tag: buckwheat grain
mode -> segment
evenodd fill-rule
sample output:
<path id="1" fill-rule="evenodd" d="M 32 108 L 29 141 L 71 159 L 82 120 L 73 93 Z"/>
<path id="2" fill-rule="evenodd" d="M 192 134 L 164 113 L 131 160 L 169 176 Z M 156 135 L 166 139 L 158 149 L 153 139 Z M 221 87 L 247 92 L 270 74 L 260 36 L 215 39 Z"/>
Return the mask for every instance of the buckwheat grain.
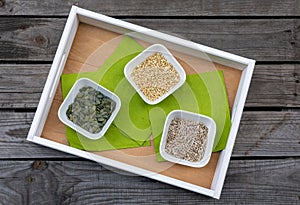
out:
<path id="1" fill-rule="evenodd" d="M 177 84 L 180 80 L 179 74 L 176 70 L 173 65 L 168 62 L 164 56 L 160 53 L 155 53 L 150 56 L 143 62 L 136 67 L 131 74 L 131 76 L 136 85 L 149 100 L 153 101 L 165 94 Z"/>

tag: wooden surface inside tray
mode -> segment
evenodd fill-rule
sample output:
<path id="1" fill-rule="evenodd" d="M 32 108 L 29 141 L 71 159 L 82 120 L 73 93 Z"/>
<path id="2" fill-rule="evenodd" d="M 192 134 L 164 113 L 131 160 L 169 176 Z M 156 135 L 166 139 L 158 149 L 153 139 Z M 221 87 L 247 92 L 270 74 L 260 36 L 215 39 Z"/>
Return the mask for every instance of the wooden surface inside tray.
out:
<path id="1" fill-rule="evenodd" d="M 158 173 L 203 187 L 210 188 L 219 157 L 219 153 L 214 152 L 208 165 L 202 168 L 192 168 L 168 162 L 156 162 L 153 142 L 150 147 L 131 148 L 118 150 L 95 152 L 93 153 L 109 158 Z M 110 54 L 112 53 L 122 38 L 119 34 L 89 25 L 80 23 L 69 55 L 64 69 L 63 73 L 73 73 L 91 71 L 96 71 Z M 216 68 L 223 71 L 230 109 L 232 108 L 241 75 L 241 71 L 236 69 L 183 54 L 171 50 L 172 54 L 174 55 L 184 68 L 187 74 L 198 72 L 211 71 Z M 63 144 L 68 145 L 66 134 L 65 125 L 60 121 L 57 114 L 59 106 L 62 102 L 61 85 L 59 85 L 46 122 L 41 137 Z M 108 41 L 112 42 L 106 49 L 105 53 L 101 52 L 100 57 L 98 51 L 100 46 L 106 46 Z M 146 48 L 149 44 L 139 41 Z M 198 69 L 194 70 L 196 65 Z"/>

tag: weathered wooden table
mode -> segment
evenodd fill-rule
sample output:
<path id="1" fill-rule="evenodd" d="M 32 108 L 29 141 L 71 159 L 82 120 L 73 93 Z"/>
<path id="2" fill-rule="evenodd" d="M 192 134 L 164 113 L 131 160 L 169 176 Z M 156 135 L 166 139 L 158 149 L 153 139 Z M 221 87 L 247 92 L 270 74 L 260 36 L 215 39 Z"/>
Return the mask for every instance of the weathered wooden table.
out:
<path id="1" fill-rule="evenodd" d="M 185 204 L 300 204 L 300 198 L 300 50 L 300 2 L 294 0 L 254 1 L 230 0 L 182 1 L 178 0 L 162 1 L 105 0 L 101 1 L 57 0 L 47 1 L 29 0 L 25 1 L 15 0 L 0 0 L 0 155 L 0 204 L 135 204 L 159 204 L 172 203 Z M 257 60 L 257 63 L 232 158 L 227 175 L 221 199 L 217 200 L 142 177 L 123 175 L 113 172 L 98 164 L 25 141 L 33 117 L 70 8 L 72 4 L 141 25 L 162 31 L 174 33 L 196 42 Z"/>

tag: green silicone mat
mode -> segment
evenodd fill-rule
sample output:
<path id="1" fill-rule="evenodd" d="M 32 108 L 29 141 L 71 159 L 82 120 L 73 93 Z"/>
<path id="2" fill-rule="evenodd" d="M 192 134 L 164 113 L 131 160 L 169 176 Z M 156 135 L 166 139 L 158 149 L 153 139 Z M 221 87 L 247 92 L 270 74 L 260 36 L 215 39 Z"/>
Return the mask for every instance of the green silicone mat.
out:
<path id="1" fill-rule="evenodd" d="M 146 146 L 150 145 L 149 137 L 152 132 L 155 149 L 158 161 L 162 161 L 159 151 L 159 145 L 164 124 L 165 119 L 168 113 L 175 109 L 180 109 L 203 114 L 211 117 L 215 120 L 217 127 L 217 131 L 213 151 L 219 151 L 225 148 L 231 124 L 228 102 L 222 71 L 215 71 L 197 74 L 188 75 L 185 84 L 173 94 L 159 104 L 151 106 L 145 103 L 129 83 L 124 76 L 123 69 L 128 62 L 144 49 L 144 48 L 132 39 L 125 36 L 121 42 L 112 54 L 96 72 L 89 72 L 69 74 L 62 75 L 62 89 L 63 97 L 65 97 L 75 82 L 80 78 L 88 78 L 96 82 L 105 87 L 119 96 L 122 104 L 121 109 L 113 123 L 103 138 L 96 140 L 87 139 L 68 127 L 66 129 L 67 136 L 70 146 L 89 151 L 98 151 L 114 149 L 120 149 L 133 147 Z"/>

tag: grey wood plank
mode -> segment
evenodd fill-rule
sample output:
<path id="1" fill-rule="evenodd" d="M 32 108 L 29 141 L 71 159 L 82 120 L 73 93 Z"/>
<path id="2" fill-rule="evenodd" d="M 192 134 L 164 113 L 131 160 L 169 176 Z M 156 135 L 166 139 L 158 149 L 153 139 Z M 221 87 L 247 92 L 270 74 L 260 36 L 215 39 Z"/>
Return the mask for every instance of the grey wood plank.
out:
<path id="1" fill-rule="evenodd" d="M 241 121 L 233 152 L 233 156 L 299 156 L 300 152 L 300 110 L 293 111 L 273 112 L 272 111 L 254 112 L 244 112 Z"/>
<path id="2" fill-rule="evenodd" d="M 0 64 L 0 102 L 1 108 L 36 108 L 38 104 L 40 97 L 48 75 L 51 65 L 47 64 Z"/>
<path id="3" fill-rule="evenodd" d="M 267 106 L 276 107 L 300 107 L 300 64 L 288 64 L 274 65 L 270 64 L 268 65 L 256 65 L 255 68 L 246 103 L 246 107 L 269 107 Z"/>
<path id="4" fill-rule="evenodd" d="M 105 204 L 209 204 L 299 204 L 300 176 L 300 159 L 281 159 L 279 160 L 233 160 L 230 164 L 221 198 L 217 200 L 179 188 L 142 177 L 126 174 L 121 174 L 110 171 L 95 163 L 83 161 L 0 161 L 0 171 L 1 203 L 6 204 Z"/>
<path id="5" fill-rule="evenodd" d="M 5 61 L 24 61 L 28 60 L 33 61 L 48 61 L 53 60 L 60 38 L 61 37 L 66 20 L 65 18 L 61 19 L 56 19 L 46 18 L 42 19 L 36 18 L 26 18 L 21 17 L 17 18 L 0 18 L 0 48 L 1 46 L 0 55 L 0 60 Z"/>
<path id="6" fill-rule="evenodd" d="M 208 46 L 246 57 L 254 59 L 258 61 L 295 61 L 299 60 L 299 46 L 297 40 L 299 36 L 300 20 L 296 19 L 210 19 L 206 20 L 202 19 L 148 19 L 124 19 L 130 22 L 164 32 L 171 33 L 183 38 Z"/>
<path id="7" fill-rule="evenodd" d="M 246 104 L 246 107 L 300 107 L 300 64 L 287 64 L 275 65 L 269 64 L 271 65 L 256 65 Z M 50 64 L 0 64 L 0 108 L 4 109 L 7 108 L 36 108 L 50 68 Z"/>
<path id="8" fill-rule="evenodd" d="M 254 157 L 258 156 L 275 157 L 291 156 L 300 157 L 300 112 L 296 111 L 276 112 L 257 112 L 244 112 L 241 122 L 240 128 L 237 136 L 233 154 L 234 157 Z M 19 158 L 56 158 L 67 157 L 72 158 L 72 156 L 48 149 L 42 146 L 38 146 L 25 140 L 30 127 L 34 114 L 34 113 L 21 112 L 1 111 L 0 114 L 0 159 Z"/>
<path id="9" fill-rule="evenodd" d="M 53 149 L 47 148 L 43 146 L 32 143 L 26 140 L 26 138 L 34 116 L 34 113 L 30 112 L 22 112 L 0 111 L 0 149 L 1 149 L 0 153 L 5 154 L 0 159 L 17 158 L 49 158 L 47 157 L 54 158 L 75 158 L 75 157 L 66 153 L 57 151 Z"/>
<path id="10" fill-rule="evenodd" d="M 144 26 L 180 36 L 199 43 L 240 55 L 260 61 L 299 61 L 300 49 L 298 41 L 300 33 L 300 19 L 124 19 L 131 22 Z M 0 44 L 0 61 L 50 61 L 53 59 L 66 19 L 54 18 L 32 18 L 14 17 L 12 18 L 0 18 L 0 31 L 1 35 Z"/>
<path id="11" fill-rule="evenodd" d="M 300 12 L 300 5 L 298 1 L 290 0 L 281 1 L 281 0 L 264 1 L 256 0 L 249 1 L 237 0 L 216 0 L 196 1 L 188 0 L 184 1 L 176 0 L 166 0 L 163 5 L 162 2 L 157 0 L 148 1 L 144 0 L 140 1 L 129 0 L 125 1 L 115 0 L 105 0 L 99 1 L 87 0 L 83 1 L 75 0 L 68 0 L 64 1 L 54 0 L 50 1 L 28 0 L 24 1 L 18 0 L 2 0 L 0 4 L 0 15 L 38 15 L 42 16 L 46 15 L 65 16 L 69 13 L 70 8 L 72 4 L 77 5 L 83 8 L 109 15 L 118 16 L 189 16 L 193 17 L 198 16 L 299 16 Z"/>

